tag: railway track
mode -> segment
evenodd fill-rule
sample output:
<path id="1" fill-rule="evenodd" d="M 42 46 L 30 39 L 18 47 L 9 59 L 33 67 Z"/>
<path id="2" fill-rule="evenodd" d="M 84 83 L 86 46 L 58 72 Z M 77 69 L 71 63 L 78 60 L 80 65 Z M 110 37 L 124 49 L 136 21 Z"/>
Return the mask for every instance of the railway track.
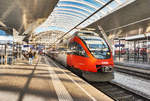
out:
<path id="1" fill-rule="evenodd" d="M 74 73 L 83 79 L 87 82 L 89 83 L 96 88 L 102 92 L 116 101 L 150 101 L 150 99 L 145 97 L 145 96 L 142 95 L 144 94 L 138 93 L 133 91 L 133 92 L 128 89 L 130 88 L 124 87 L 125 86 L 119 84 L 112 81 L 108 82 L 90 82 L 86 80 L 75 72 L 73 70 L 73 74 Z"/>
<path id="2" fill-rule="evenodd" d="M 150 80 L 150 71 L 149 70 L 139 69 L 132 67 L 128 67 L 117 65 L 115 65 L 115 71 L 124 73 L 136 76 L 146 79 Z"/>
<path id="3" fill-rule="evenodd" d="M 111 82 L 99 83 L 91 83 L 91 85 L 92 85 L 104 93 L 112 98 L 117 101 L 150 101 L 150 98 L 146 96 L 138 91 L 132 90 L 120 84 L 116 83 L 112 81 Z M 117 65 L 115 65 L 115 71 L 118 72 L 124 73 L 130 75 L 135 76 L 139 78 L 143 78 L 149 80 L 150 80 L 150 71 L 137 69 L 137 68 L 126 67 Z"/>
<path id="4" fill-rule="evenodd" d="M 90 82 L 86 80 L 83 77 L 83 79 L 99 90 L 110 97 L 116 101 L 150 101 L 150 98 L 139 92 L 134 90 L 132 90 L 129 88 L 117 83 L 112 81 L 108 82 Z M 143 72 L 142 76 L 140 72 L 139 73 L 135 73 L 135 70 L 134 73 L 132 72 L 134 71 L 130 72 L 128 72 L 129 70 L 124 71 L 122 70 L 117 69 L 117 73 L 118 71 L 121 72 L 122 72 L 126 74 L 130 74 L 131 75 L 132 73 L 135 75 L 133 76 L 142 77 L 147 79 L 150 77 L 147 77 L 147 73 L 145 76 Z M 81 75 L 80 77 L 82 78 Z"/>
<path id="5" fill-rule="evenodd" d="M 114 83 L 110 82 L 102 82 L 98 83 L 89 83 L 99 90 L 110 97 L 116 101 L 148 101 L 150 100 L 146 98 L 141 96 L 129 91 L 124 88 L 121 87 Z"/>

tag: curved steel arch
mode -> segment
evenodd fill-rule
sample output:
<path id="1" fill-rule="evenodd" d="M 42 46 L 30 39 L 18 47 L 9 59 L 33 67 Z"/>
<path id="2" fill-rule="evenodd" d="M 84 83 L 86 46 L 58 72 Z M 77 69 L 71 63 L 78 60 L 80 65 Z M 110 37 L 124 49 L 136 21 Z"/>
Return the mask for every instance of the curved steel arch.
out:
<path id="1" fill-rule="evenodd" d="M 115 0 L 120 6 L 122 4 L 120 0 Z"/>
<path id="2" fill-rule="evenodd" d="M 72 19 L 67 17 L 61 17 L 57 16 L 59 17 L 55 18 L 55 21 L 51 23 L 56 24 L 58 24 L 64 22 L 65 22 L 64 24 L 65 26 L 66 22 L 68 22 L 66 23 L 72 23 L 73 25 L 74 22 L 78 22 L 80 21 L 76 19 Z M 48 25 L 51 24 L 50 22 Z M 69 19 L 69 22 L 68 21 Z"/>
<path id="3" fill-rule="evenodd" d="M 67 18 L 67 16 L 70 16 L 74 18 L 74 20 L 81 19 L 80 21 L 83 21 L 81 20 L 86 18 L 88 14 L 83 11 L 82 10 L 84 10 L 91 13 L 89 13 L 89 14 L 95 12 L 93 11 L 99 8 L 98 6 L 94 6 L 92 5 L 96 5 L 98 4 L 91 4 L 89 1 L 89 3 L 83 0 L 60 0 L 60 2 L 74 2 L 75 4 L 65 3 L 58 3 L 56 8 L 54 10 L 54 15 L 57 15 L 53 17 L 51 21 L 53 21 L 58 20 L 54 18 L 57 17 L 59 17 L 59 15 L 63 15 L 61 19 L 60 23 L 62 23 L 61 25 L 63 26 L 63 22 L 68 22 L 66 21 L 69 20 L 68 24 L 69 23 L 73 23 L 75 21 L 71 21 L 68 19 Z M 102 1 L 102 0 L 95 0 L 96 3 L 96 1 L 100 4 L 99 5 L 102 4 L 103 5 L 107 3 L 103 2 Z M 75 9 L 67 9 L 68 6 L 68 8 L 70 7 L 74 7 L 79 9 L 83 9 L 80 11 Z M 102 14 L 102 16 L 106 14 L 105 11 L 105 10 L 103 11 L 99 11 L 99 14 Z M 110 5 L 107 5 L 106 8 L 109 8 L 107 9 L 111 10 Z M 94 20 L 90 19 L 86 21 L 88 22 L 87 23 L 91 22 L 92 21 Z M 56 24 L 59 25 L 59 21 L 57 21 Z M 67 8 L 59 9 L 62 7 L 66 7 Z M 94 15 L 93 18 L 96 18 L 96 15 Z M 78 5 L 78 4 L 82 4 L 81 6 L 79 6 Z M 121 1 L 119 0 L 113 0 L 116 1 Z M 97 15 L 99 19 L 99 17 L 101 16 Z M 86 5 L 84 6 L 82 6 L 82 5 Z M 75 3 L 79 3 L 77 4 Z M 93 9 L 90 9 L 91 8 Z M 51 17 L 50 18 L 51 20 Z"/>
<path id="4" fill-rule="evenodd" d="M 60 22 L 61 22 L 63 25 L 64 23 L 68 23 L 72 25 L 76 23 L 73 23 L 74 21 L 70 21 L 70 19 L 69 19 L 69 22 L 67 21 L 68 19 L 65 20 L 65 18 L 60 20 L 64 20 L 62 22 L 61 21 L 59 21 L 59 24 L 60 24 Z M 87 23 L 90 23 L 90 21 L 92 21 L 92 19 L 88 20 Z M 78 20 L 74 22 L 78 22 L 79 21 L 80 22 L 81 20 L 74 19 L 75 20 Z M 69 15 L 64 15 L 68 17 L 68 16 L 70 17 Z M 69 27 L 68 25 L 68 28 L 71 28 L 72 26 Z M 55 20 L 57 20 L 57 18 L 56 18 L 57 16 L 55 17 L 56 19 Z M 58 15 L 61 15 L 61 14 L 58 14 Z M 60 17 L 63 17 L 63 16 L 60 16 Z M 61 26 L 64 27 L 64 25 Z M 58 18 L 59 20 L 60 18 Z M 56 23 L 58 24 L 58 23 L 57 23 L 58 21 Z M 75 17 L 76 18 L 76 17 Z M 72 19 L 71 20 L 72 20 Z"/>
<path id="5" fill-rule="evenodd" d="M 71 20 L 67 21 L 69 20 L 57 19 L 53 25 L 57 25 L 55 24 L 61 25 L 62 23 L 63 27 L 66 23 L 67 24 L 71 26 L 73 25 L 73 27 L 75 23 L 79 23 L 76 21 L 69 21 Z"/>
<path id="6" fill-rule="evenodd" d="M 85 14 L 90 14 L 92 13 L 88 11 L 80 8 L 78 7 L 65 6 L 60 6 L 56 8 L 56 9 L 60 8 L 58 9 L 72 9 L 77 11 L 82 12 Z"/>
<path id="7" fill-rule="evenodd" d="M 83 19 L 85 18 L 73 13 L 63 12 L 57 12 L 53 15 L 61 14 L 74 16 L 81 19 Z"/>
<path id="8" fill-rule="evenodd" d="M 97 7 L 94 5 L 92 5 L 92 3 L 87 2 L 83 0 L 82 1 L 78 0 L 69 0 L 69 1 L 78 3 L 83 4 L 95 9 L 96 11 Z M 69 2 L 66 0 L 62 0 L 60 1 Z"/>
<path id="9" fill-rule="evenodd" d="M 59 5 L 58 3 L 58 7 L 61 6 L 69 7 L 73 7 L 84 10 L 90 13 L 91 15 L 93 12 L 87 9 L 85 9 L 82 5 L 81 7 L 76 5 L 68 4 L 63 4 Z M 100 12 L 101 14 L 105 14 L 106 13 Z M 99 18 L 97 15 L 95 17 Z"/>
<path id="10" fill-rule="evenodd" d="M 79 20 L 70 18 L 71 17 L 61 17 L 57 16 L 55 19 L 56 23 L 58 21 L 62 22 L 67 22 L 67 24 L 69 23 L 73 23 L 71 24 L 78 22 L 79 22 Z M 63 24 L 65 25 L 66 23 Z M 69 21 L 69 22 L 68 23 L 68 21 Z"/>
<path id="11" fill-rule="evenodd" d="M 80 13 L 76 11 L 68 10 L 63 9 L 63 10 L 60 9 L 58 10 L 53 11 L 56 13 L 57 12 L 66 12 L 74 14 L 76 14 L 83 17 L 87 17 L 87 15 L 85 14 Z"/>
<path id="12" fill-rule="evenodd" d="M 61 11 L 65 10 L 63 11 L 70 11 L 74 13 L 81 14 L 83 16 L 87 17 L 89 15 L 78 10 L 72 9 L 59 8 L 56 8 L 55 11 L 60 10 Z"/>
<path id="13" fill-rule="evenodd" d="M 58 5 L 62 5 L 60 4 L 64 3 L 68 5 L 71 5 L 69 4 L 73 5 L 72 4 L 77 5 L 81 7 L 83 7 L 86 9 L 93 10 L 93 12 L 96 11 L 97 7 L 96 9 L 95 6 L 92 6 L 84 2 L 71 0 L 67 1 L 68 0 L 63 0 L 59 1 Z M 84 7 L 85 5 L 87 7 Z"/>
<path id="14" fill-rule="evenodd" d="M 85 18 L 88 16 L 86 15 L 84 15 L 80 13 L 74 11 L 66 10 L 56 10 L 55 13 L 65 13 L 63 12 L 67 13 L 65 12 L 72 14 Z"/>
<path id="15" fill-rule="evenodd" d="M 55 25 L 55 27 L 62 28 L 66 30 L 68 30 L 72 28 L 73 26 L 68 25 L 64 26 L 62 24 L 60 25 Z"/>
<path id="16" fill-rule="evenodd" d="M 83 0 L 83 1 L 72 0 L 68 1 L 66 0 L 62 0 L 60 1 L 67 2 L 73 2 L 82 4 L 94 9 L 95 11 L 99 8 L 95 6 L 90 3 Z M 107 14 L 105 12 L 101 11 L 99 12 L 102 13 L 103 15 Z M 111 7 L 107 7 L 111 10 L 113 9 Z M 58 4 L 60 6 L 63 4 Z M 106 3 L 101 4 L 104 5 Z M 93 10 L 92 14 L 94 12 Z M 81 7 L 83 7 L 82 5 Z M 68 3 L 68 5 L 69 5 L 69 4 Z M 66 4 L 66 6 L 67 6 L 67 5 Z M 84 6 L 84 8 L 85 8 L 85 7 Z M 86 9 L 87 9 L 87 8 L 86 7 Z"/>
<path id="17" fill-rule="evenodd" d="M 82 6 L 79 6 L 71 4 L 58 4 L 58 7 L 61 6 L 73 7 L 81 9 L 91 13 L 94 13 L 90 10 L 89 10 Z"/>
<path id="18" fill-rule="evenodd" d="M 86 5 L 95 9 L 96 10 L 100 7 L 97 7 L 91 3 L 90 3 L 85 0 L 81 1 L 77 0 L 68 0 L 70 1 L 80 3 Z M 106 3 L 100 0 L 93 0 L 96 2 L 102 5 L 102 6 L 106 4 Z M 109 6 L 106 7 L 110 10 L 114 10 Z M 68 1 L 66 0 L 60 0 L 66 2 Z M 119 0 L 114 0 L 117 1 L 121 1 Z M 101 12 L 101 11 L 100 10 L 100 12 Z M 102 13 L 103 13 L 103 12 L 102 11 Z"/>
<path id="19" fill-rule="evenodd" d="M 88 20 L 88 22 L 92 21 L 92 19 L 97 19 L 95 16 L 94 18 Z M 60 16 L 63 17 L 63 16 L 69 16 L 70 17 L 70 15 L 65 15 L 65 14 L 63 16 Z M 73 16 L 73 15 L 71 15 L 72 17 L 74 17 L 75 19 L 77 19 L 76 17 Z M 82 21 L 83 19 L 78 19 L 79 21 Z M 61 15 L 58 13 L 55 17 L 57 17 L 57 15 Z M 62 15 L 62 14 L 61 14 Z M 64 19 L 65 20 L 65 19 Z M 67 19 L 66 19 L 67 20 Z"/>
<path id="20" fill-rule="evenodd" d="M 71 26 L 68 24 L 64 26 L 63 24 L 58 24 L 60 25 L 55 24 L 54 26 L 59 28 L 66 29 L 67 29 L 67 30 L 72 28 L 73 26 L 72 24 Z"/>
<path id="21" fill-rule="evenodd" d="M 51 33 L 40 32 L 36 37 L 35 35 L 35 40 L 36 40 L 42 36 L 44 35 L 51 34 Z"/>
<path id="22" fill-rule="evenodd" d="M 65 20 L 62 19 L 64 18 L 61 19 L 57 19 L 55 23 L 53 24 L 55 25 L 60 24 L 58 25 L 67 26 L 65 25 L 73 26 L 77 23 L 80 23 L 74 20 L 73 22 L 71 19 Z"/>
<path id="23" fill-rule="evenodd" d="M 97 2 L 103 5 L 107 4 L 101 0 L 94 0 Z M 106 6 L 109 10 L 113 10 L 110 6 Z"/>
<path id="24" fill-rule="evenodd" d="M 76 17 L 72 15 L 61 14 L 57 14 L 54 16 L 58 17 L 56 16 L 65 17 L 72 17 L 80 21 L 81 19 L 82 21 L 82 18 Z"/>
<path id="25" fill-rule="evenodd" d="M 76 19 L 77 20 L 74 24 L 71 19 L 71 21 L 69 20 L 69 23 L 67 20 L 69 19 L 64 18 L 62 17 L 64 16 L 60 16 L 63 18 L 56 18 L 58 16 L 55 16 L 55 21 L 55 25 L 57 25 L 61 27 L 64 27 L 64 22 L 65 23 L 67 23 L 65 26 L 66 27 L 67 26 L 67 28 L 70 28 L 74 26 L 68 26 L 68 25 L 72 25 L 76 24 L 77 21 L 79 21 L 80 23 L 81 19 L 80 21 Z M 90 22 L 91 24 L 92 19 L 90 19 L 85 22 L 89 24 Z M 66 14 L 65 16 L 67 16 Z M 58 14 L 59 16 L 59 13 Z M 75 16 L 75 18 L 76 18 L 76 17 Z M 57 21 L 57 19 L 58 19 L 58 20 Z M 58 21 L 59 20 L 61 21 Z"/>

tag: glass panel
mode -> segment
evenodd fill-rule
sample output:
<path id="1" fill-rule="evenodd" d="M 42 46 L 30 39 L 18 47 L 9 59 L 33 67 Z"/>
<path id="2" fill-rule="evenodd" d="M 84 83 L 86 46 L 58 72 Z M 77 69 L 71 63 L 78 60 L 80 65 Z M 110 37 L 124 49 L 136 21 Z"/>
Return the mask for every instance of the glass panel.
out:
<path id="1" fill-rule="evenodd" d="M 106 59 L 110 58 L 111 55 L 110 52 L 109 48 L 105 41 L 101 38 L 97 36 L 93 37 L 95 36 L 91 37 L 93 36 L 89 37 L 84 36 L 84 37 L 81 38 L 85 41 L 85 42 L 87 46 L 91 52 L 94 57 L 100 59 Z"/>
<path id="2" fill-rule="evenodd" d="M 148 37 L 144 39 L 140 39 L 140 40 L 138 39 L 129 41 L 121 40 L 114 40 L 114 60 L 117 62 L 126 62 L 131 63 L 146 64 L 150 64 L 150 41 Z"/>

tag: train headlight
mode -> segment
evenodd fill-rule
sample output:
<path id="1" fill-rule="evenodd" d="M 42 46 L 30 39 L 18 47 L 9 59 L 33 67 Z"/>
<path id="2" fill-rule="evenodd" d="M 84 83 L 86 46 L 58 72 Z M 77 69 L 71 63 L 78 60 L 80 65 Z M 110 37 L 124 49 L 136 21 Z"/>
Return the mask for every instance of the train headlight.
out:
<path id="1" fill-rule="evenodd" d="M 107 55 L 110 55 L 110 52 L 107 52 Z"/>

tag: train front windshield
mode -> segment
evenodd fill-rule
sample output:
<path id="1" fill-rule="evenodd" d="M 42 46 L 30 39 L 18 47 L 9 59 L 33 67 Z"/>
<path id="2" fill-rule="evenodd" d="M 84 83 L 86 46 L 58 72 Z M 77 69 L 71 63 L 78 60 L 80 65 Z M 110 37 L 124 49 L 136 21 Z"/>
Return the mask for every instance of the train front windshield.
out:
<path id="1" fill-rule="evenodd" d="M 95 58 L 100 59 L 106 59 L 110 58 L 111 54 L 110 55 L 110 50 L 108 46 L 104 40 L 98 37 L 94 38 L 90 37 L 91 38 L 82 38 L 85 42 L 87 45 L 87 46 L 89 49 L 91 53 Z"/>

